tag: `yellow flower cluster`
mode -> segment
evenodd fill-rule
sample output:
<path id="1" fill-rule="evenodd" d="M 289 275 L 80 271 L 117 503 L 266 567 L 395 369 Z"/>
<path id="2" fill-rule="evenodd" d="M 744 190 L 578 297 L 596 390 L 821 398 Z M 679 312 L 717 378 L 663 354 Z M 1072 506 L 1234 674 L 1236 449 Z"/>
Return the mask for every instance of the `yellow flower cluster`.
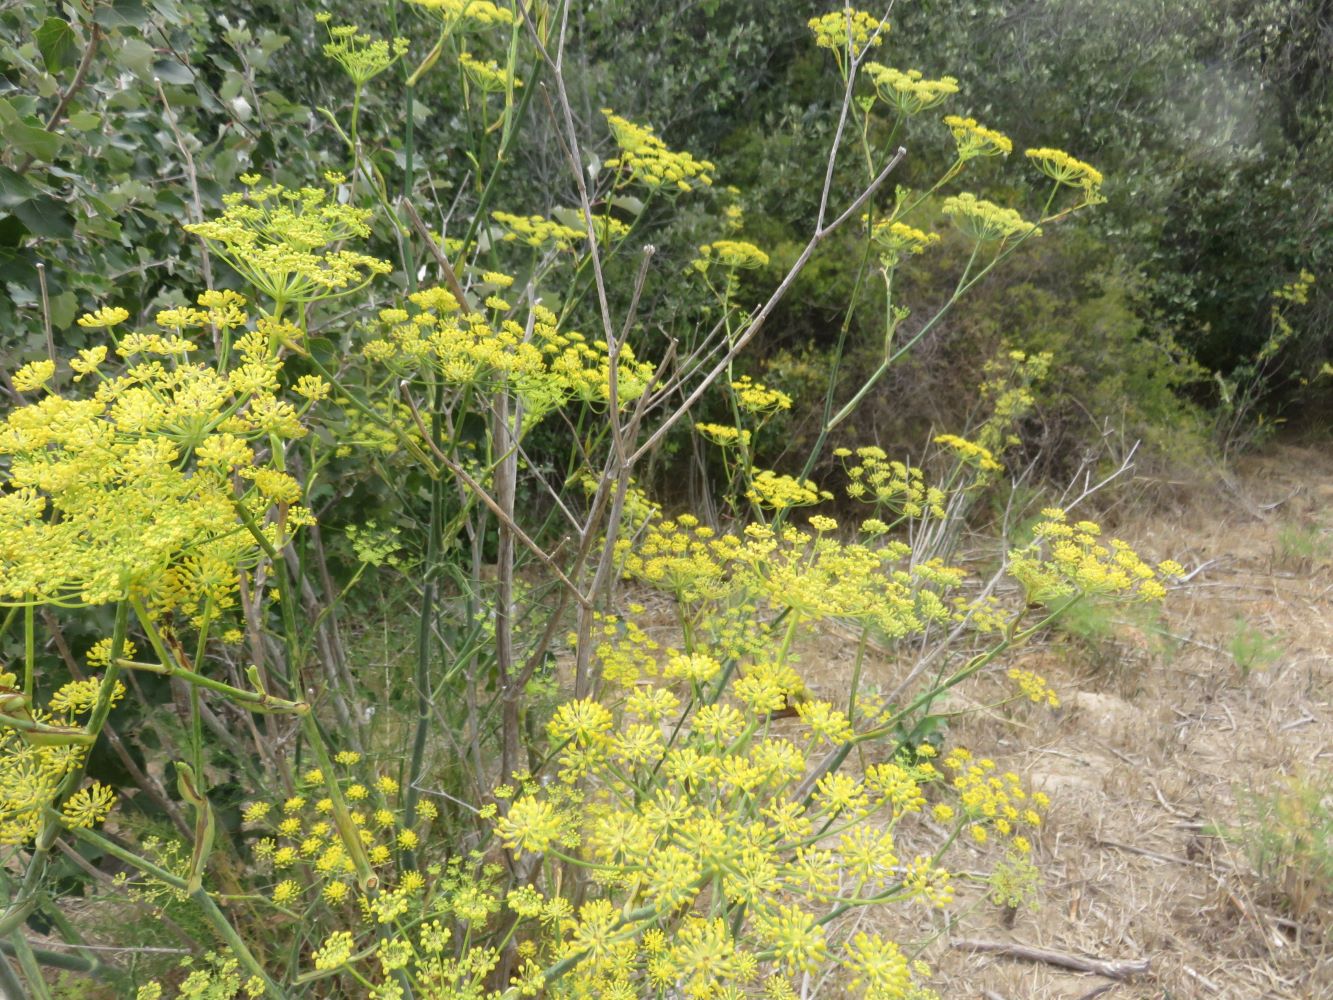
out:
<path id="1" fill-rule="evenodd" d="M 78 325 L 86 329 L 110 328 L 125 322 L 129 317 L 129 312 L 123 308 L 117 307 L 100 307 L 92 313 L 86 314 L 78 319 Z"/>
<path id="2" fill-rule="evenodd" d="M 1023 586 L 1029 601 L 1050 605 L 1071 597 L 1083 595 L 1117 595 L 1147 601 L 1160 601 L 1166 594 L 1164 582 L 1182 571 L 1179 563 L 1165 561 L 1155 568 L 1147 563 L 1125 542 L 1113 538 L 1106 544 L 1101 543 L 1099 526 L 1088 520 L 1069 525 L 1064 510 L 1050 507 L 1042 512 L 1042 520 L 1033 528 L 1034 540 L 1030 545 L 1010 553 L 1010 572 Z"/>
<path id="3" fill-rule="evenodd" d="M 259 176 L 249 175 L 242 178 L 249 186 L 245 192 L 224 195 L 224 213 L 216 219 L 184 227 L 204 240 L 253 286 L 275 301 L 274 315 L 280 315 L 284 307 L 357 291 L 378 274 L 387 274 L 392 268 L 388 262 L 339 247 L 345 239 L 368 236 L 371 212 L 329 198 L 329 189 L 308 187 L 292 191 L 278 184 L 262 184 Z"/>
<path id="4" fill-rule="evenodd" d="M 634 545 L 622 539 L 617 548 L 625 575 L 675 594 L 681 601 L 692 602 L 720 597 L 725 593 L 732 562 L 740 553 L 742 541 L 734 535 L 718 535 L 692 515 L 683 515 L 677 520 L 658 521 L 650 527 L 641 541 Z"/>
<path id="5" fill-rule="evenodd" d="M 705 422 L 696 424 L 694 429 L 706 439 L 724 448 L 739 446 L 746 449 L 749 445 L 751 440 L 751 434 L 749 430 L 737 428 L 732 426 Z"/>
<path id="6" fill-rule="evenodd" d="M 491 217 L 506 230 L 501 239 L 507 242 L 521 242 L 530 247 L 537 248 L 549 245 L 561 250 L 569 250 L 577 242 L 587 238 L 584 232 L 538 215 L 523 216 L 495 210 Z"/>
<path id="7" fill-rule="evenodd" d="M 605 342 L 589 339 L 577 332 L 559 330 L 557 315 L 542 305 L 533 305 L 532 333 L 511 319 L 492 322 L 480 313 L 462 313 L 452 293 L 437 287 L 412 294 L 409 299 L 416 312 L 391 308 L 380 313 L 386 335 L 364 344 L 363 355 L 405 376 L 429 365 L 448 384 L 460 387 L 472 385 L 492 390 L 507 384 L 523 398 L 528 413 L 534 420 L 572 399 L 604 405 L 609 399 L 610 361 Z M 621 344 L 617 370 L 617 400 L 623 406 L 633 402 L 646 388 L 654 372 L 650 363 L 637 361 L 629 343 Z"/>
<path id="8" fill-rule="evenodd" d="M 20 393 L 36 391 L 43 388 L 54 377 L 56 370 L 55 361 L 48 359 L 41 359 L 24 365 L 14 372 L 12 378 L 12 383 L 15 390 Z"/>
<path id="9" fill-rule="evenodd" d="M 946 493 L 936 487 L 928 486 L 922 470 L 888 458 L 885 452 L 877 446 L 863 446 L 853 451 L 846 448 L 837 448 L 833 454 L 842 461 L 849 480 L 846 491 L 849 498 L 874 504 L 901 517 L 919 518 L 928 514 L 941 518 L 945 516 Z M 855 464 L 847 464 L 854 457 Z"/>
<path id="10" fill-rule="evenodd" d="M 458 57 L 460 65 L 469 79 L 485 93 L 505 92 L 509 87 L 511 80 L 515 89 L 523 86 L 522 80 L 512 76 L 493 59 L 487 60 L 480 59 L 467 52 L 461 52 Z"/>
<path id="11" fill-rule="evenodd" d="M 409 44 L 406 38 L 395 38 L 391 43 L 387 40 L 374 38 L 368 34 L 363 34 L 355 25 L 337 25 L 328 28 L 330 41 L 324 45 L 323 52 L 342 66 L 356 87 L 360 87 L 389 68 L 408 52 Z M 317 15 L 317 19 L 327 24 L 330 19 L 330 14 Z"/>
<path id="12" fill-rule="evenodd" d="M 864 11 L 848 7 L 812 18 L 807 22 L 818 47 L 832 50 L 840 56 L 849 50 L 853 60 L 859 59 L 869 47 L 879 47 L 890 30 L 889 24 L 881 21 Z"/>
<path id="13" fill-rule="evenodd" d="M 1002 133 L 980 125 L 974 118 L 965 118 L 955 115 L 948 115 L 942 121 L 949 128 L 955 140 L 958 158 L 963 161 L 979 156 L 1007 156 L 1012 150 L 1012 141 Z"/>
<path id="14" fill-rule="evenodd" d="M 407 0 L 413 5 L 432 12 L 443 20 L 447 31 L 498 26 L 510 27 L 517 22 L 512 10 L 498 6 L 490 0 Z"/>
<path id="15" fill-rule="evenodd" d="M 1020 420 L 1030 412 L 1035 403 L 1033 388 L 1047 377 L 1054 356 L 1049 352 L 1031 354 L 1018 350 L 1007 350 L 986 362 L 983 369 L 986 377 L 979 387 L 981 397 L 991 406 L 991 412 L 975 433 L 976 444 L 987 449 L 996 457 L 1018 441 L 1013 432 Z"/>
<path id="16" fill-rule="evenodd" d="M 84 761 L 88 743 L 83 726 L 97 703 L 103 683 L 100 677 L 67 683 L 50 698 L 45 709 L 33 707 L 13 673 L 0 674 L 0 846 L 29 844 L 46 825 L 45 809 L 59 806 L 62 822 L 69 827 L 90 827 L 105 820 L 117 798 L 112 790 L 96 781 L 72 792 L 62 804 L 57 801 L 66 780 Z M 122 698 L 125 688 L 117 681 L 106 694 L 111 705 Z"/>
<path id="17" fill-rule="evenodd" d="M 1016 682 L 1023 697 L 1035 703 L 1045 703 L 1052 708 L 1058 708 L 1060 704 L 1059 698 L 1043 677 L 1033 672 L 1012 667 L 1007 673 L 1008 677 Z"/>
<path id="18" fill-rule="evenodd" d="M 690 264 L 698 272 L 706 272 L 712 263 L 716 263 L 728 268 L 757 269 L 768 265 L 770 256 L 749 242 L 730 240 L 718 240 L 713 243 L 699 246 L 699 255 Z"/>
<path id="19" fill-rule="evenodd" d="M 923 855 L 900 864 L 897 843 L 898 827 L 917 822 L 926 802 L 923 786 L 942 777 L 931 765 L 895 761 L 872 765 L 859 777 L 838 770 L 812 779 L 809 798 L 792 793 L 819 759 L 819 746 L 851 738 L 849 721 L 827 702 L 801 702 L 802 734 L 791 738 L 768 731 L 764 718 L 796 690 L 789 675 L 769 664 L 747 670 L 748 689 L 735 685 L 740 703 L 683 701 L 667 688 L 639 683 L 619 716 L 592 699 L 565 704 L 553 716 L 547 731 L 560 750 L 557 780 L 540 784 L 526 779 L 494 826 L 502 844 L 518 855 L 553 855 L 586 867 L 592 877 L 591 898 L 559 919 L 557 939 L 536 941 L 538 964 L 575 963 L 562 980 L 547 985 L 553 996 L 637 997 L 669 983 L 703 1000 L 750 995 L 762 978 L 783 984 L 771 996 L 792 996 L 787 979 L 845 958 L 867 998 L 889 983 L 909 985 L 930 970 L 879 962 L 870 953 L 871 938 L 844 939 L 822 917 L 833 908 L 889 898 L 945 905 L 951 897 L 948 872 Z M 674 653 L 663 681 L 683 681 L 697 696 L 721 671 L 720 662 L 702 653 Z M 511 894 L 510 904 L 519 915 L 543 919 L 555 902 L 531 887 Z M 888 941 L 873 941 L 889 955 Z"/>
<path id="20" fill-rule="evenodd" d="M 936 624 L 968 623 L 979 632 L 997 628 L 1002 618 L 994 603 L 969 601 L 958 593 L 967 575 L 934 559 L 902 567 L 911 550 L 900 541 L 882 541 L 874 545 L 842 542 L 831 534 L 837 523 L 827 518 L 812 519 L 810 533 L 788 525 L 780 531 L 751 525 L 743 536 L 717 535 L 688 516 L 651 525 L 639 547 L 620 546 L 625 575 L 673 595 L 689 616 L 691 634 L 733 660 L 754 657 L 757 664 L 767 663 L 764 613 L 781 616 L 793 613 L 802 621 L 829 619 L 860 625 L 887 640 L 903 639 Z M 746 624 L 741 629 L 732 612 Z"/>
<path id="21" fill-rule="evenodd" d="M 1081 188 L 1087 192 L 1095 191 L 1103 182 L 1103 175 L 1092 166 L 1058 149 L 1046 148 L 1027 149 L 1024 154 L 1048 177 L 1060 184 Z"/>
<path id="22" fill-rule="evenodd" d="M 175 995 L 180 998 L 199 998 L 204 997 L 231 998 L 243 997 L 252 1000 L 265 996 L 265 983 L 257 976 L 242 977 L 239 960 L 229 954 L 220 954 L 210 951 L 205 954 L 201 963 L 192 956 L 181 959 L 179 981 Z M 162 983 L 154 981 L 138 988 L 133 1000 L 161 1000 L 165 995 Z"/>
<path id="23" fill-rule="evenodd" d="M 108 604 L 133 593 L 158 612 L 177 610 L 191 617 L 231 608 L 239 570 L 255 563 L 262 549 L 244 523 L 254 523 L 268 545 L 282 547 L 294 528 L 309 522 L 296 481 L 272 464 L 271 446 L 306 434 L 301 417 L 321 388 L 314 382 L 301 383 L 307 397 L 293 402 L 282 398 L 279 326 L 262 320 L 237 340 L 231 368 L 220 370 L 186 360 L 189 343 L 176 336 L 133 334 L 122 337 L 117 351 L 126 361 L 119 374 L 98 368 L 104 353 L 89 356 L 81 374 L 95 374 L 99 382 L 89 399 L 68 399 L 54 394 L 10 411 L 0 425 L 0 599 L 76 605 Z M 239 496 L 234 475 L 251 483 Z"/>
<path id="24" fill-rule="evenodd" d="M 593 648 L 591 659 L 606 682 L 630 689 L 643 677 L 657 676 L 658 671 L 658 653 L 660 646 L 634 619 L 599 613 L 594 613 Z M 572 646 L 577 644 L 577 634 L 573 633 L 568 637 Z"/>
<path id="25" fill-rule="evenodd" d="M 1005 240 L 1015 236 L 1041 235 L 1041 230 L 1035 224 L 1025 221 L 1017 211 L 1001 207 L 970 193 L 964 193 L 945 199 L 942 208 L 943 213 L 951 217 L 958 228 L 973 239 L 983 241 Z"/>
<path id="26" fill-rule="evenodd" d="M 746 494 L 747 499 L 763 508 L 779 511 L 797 507 L 814 505 L 826 499 L 832 499 L 832 493 L 820 490 L 811 480 L 799 480 L 794 477 L 769 470 L 757 470 L 751 479 Z"/>
<path id="27" fill-rule="evenodd" d="M 1041 792 L 1029 794 L 1023 787 L 1020 777 L 1012 772 L 999 773 L 995 762 L 987 758 L 976 759 L 964 748 L 955 748 L 943 758 L 943 766 L 953 774 L 951 785 L 956 792 L 971 839 L 978 844 L 987 843 L 993 833 L 1005 839 L 1020 854 L 1030 853 L 1031 843 L 1025 834 L 1040 827 L 1049 799 Z"/>
<path id="28" fill-rule="evenodd" d="M 933 443 L 949 448 L 964 462 L 975 466 L 983 472 L 997 472 L 1003 469 L 990 450 L 982 445 L 953 434 L 942 434 L 933 437 Z"/>
<path id="29" fill-rule="evenodd" d="M 623 171 L 628 178 L 655 190 L 666 188 L 689 191 L 699 186 L 711 186 L 715 165 L 708 160 L 697 160 L 687 152 L 670 150 L 651 128 L 631 122 L 608 109 L 602 109 L 619 150 L 619 155 L 606 161 L 606 167 Z"/>
<path id="30" fill-rule="evenodd" d="M 781 410 L 790 410 L 792 403 L 791 397 L 779 390 L 769 388 L 754 381 L 749 375 L 745 375 L 731 382 L 731 388 L 734 392 L 739 406 L 745 411 L 756 414 L 771 413 Z"/>
<path id="31" fill-rule="evenodd" d="M 255 801 L 242 807 L 242 818 L 249 832 L 259 837 L 253 842 L 253 854 L 275 877 L 271 895 L 276 904 L 293 909 L 321 897 L 327 904 L 339 904 L 357 897 L 356 869 L 345 836 L 355 836 L 378 877 L 379 888 L 373 895 L 360 897 L 359 905 L 369 924 L 390 924 L 416 905 L 426 885 L 416 870 L 397 871 L 395 864 L 399 851 L 420 848 L 430 823 L 439 815 L 436 806 L 428 798 L 417 802 L 415 824 L 406 826 L 398 781 L 386 774 L 361 781 L 355 770 L 362 760 L 359 754 L 344 750 L 334 759 L 346 771 L 333 777 L 350 809 L 351 831 L 338 830 L 324 772 L 315 769 L 302 774 L 296 794 L 281 802 Z"/>
<path id="32" fill-rule="evenodd" d="M 877 96 L 906 115 L 914 115 L 937 105 L 959 90 L 958 81 L 953 76 L 945 76 L 935 80 L 925 79 L 919 70 L 903 71 L 874 62 L 867 62 L 863 70 L 874 83 Z"/>
<path id="33" fill-rule="evenodd" d="M 936 233 L 928 233 L 899 221 L 889 220 L 880 220 L 871 226 L 871 239 L 883 249 L 881 260 L 886 268 L 895 267 L 903 256 L 922 253 L 931 245 L 940 241 L 940 236 Z"/>

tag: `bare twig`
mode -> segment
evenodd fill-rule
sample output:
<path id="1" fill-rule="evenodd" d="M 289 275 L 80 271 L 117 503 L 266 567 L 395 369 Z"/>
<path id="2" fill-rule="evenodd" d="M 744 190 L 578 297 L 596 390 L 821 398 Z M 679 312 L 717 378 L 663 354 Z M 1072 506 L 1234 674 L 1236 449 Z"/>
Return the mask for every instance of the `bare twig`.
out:
<path id="1" fill-rule="evenodd" d="M 744 332 L 738 337 L 727 352 L 678 407 L 630 457 L 629 462 L 633 464 L 654 447 L 697 403 L 702 396 L 726 371 L 727 367 L 762 329 L 766 320 L 787 293 L 820 245 L 874 195 L 905 156 L 907 149 L 900 147 L 882 171 L 838 219 L 815 232 L 798 258 L 779 285 L 760 309 Z"/>
<path id="2" fill-rule="evenodd" d="M 70 84 L 61 95 L 55 108 L 46 121 L 44 127 L 45 131 L 52 132 L 62 119 L 72 99 L 85 82 L 102 35 L 101 26 L 92 21 L 88 41 L 74 76 Z M 37 158 L 30 154 L 19 165 L 15 171 L 19 174 L 25 174 Z"/>
<path id="3" fill-rule="evenodd" d="M 951 943 L 956 949 L 999 954 L 1008 957 L 1050 965 L 1103 976 L 1111 979 L 1122 980 L 1149 971 L 1150 959 L 1132 960 L 1112 960 L 1088 958 L 1048 949 L 1006 942 L 971 939 L 962 939 Z"/>
<path id="4" fill-rule="evenodd" d="M 170 128 L 177 146 L 183 158 L 190 189 L 195 218 L 194 222 L 200 223 L 204 221 L 202 202 L 199 189 L 197 173 L 193 157 L 176 123 L 176 116 L 170 105 L 160 78 L 155 76 L 153 81 L 165 112 L 164 117 Z M 199 237 L 202 267 L 206 288 L 213 290 L 213 279 L 210 254 L 207 242 L 203 237 Z"/>
<path id="5" fill-rule="evenodd" d="M 1208 868 L 1206 864 L 1186 858 L 1161 853 L 1134 845 L 1100 839 L 1095 842 L 1101 846 L 1169 863 Z"/>
<path id="6" fill-rule="evenodd" d="M 460 309 L 466 314 L 471 311 L 463 289 L 452 266 L 437 244 L 433 236 L 408 198 L 400 198 L 399 205 L 406 213 L 412 226 L 423 240 L 440 269 L 451 292 L 458 301 Z"/>
<path id="7" fill-rule="evenodd" d="M 568 576 L 555 564 L 554 560 L 509 517 L 501 505 L 461 466 L 440 449 L 433 441 L 422 420 L 419 409 L 404 385 L 402 395 L 408 404 L 419 431 L 435 458 L 461 480 L 488 509 L 503 521 L 507 521 L 507 525 L 517 539 L 553 573 L 582 606 L 592 606 L 590 602 Z"/>

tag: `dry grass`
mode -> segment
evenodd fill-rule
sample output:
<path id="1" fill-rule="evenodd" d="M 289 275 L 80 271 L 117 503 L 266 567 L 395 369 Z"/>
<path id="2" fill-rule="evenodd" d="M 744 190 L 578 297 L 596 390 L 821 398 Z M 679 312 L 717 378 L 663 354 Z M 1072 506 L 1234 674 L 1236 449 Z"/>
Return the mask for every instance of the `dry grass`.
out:
<path id="1" fill-rule="evenodd" d="M 1226 483 L 1180 491 L 1171 510 L 1125 516 L 1114 532 L 1152 559 L 1176 558 L 1196 573 L 1171 593 L 1155 635 L 1122 623 L 1101 640 L 1058 639 L 1018 653 L 1014 663 L 1045 675 L 1065 701 L 1056 713 L 1033 706 L 986 708 L 1012 693 L 998 681 L 973 683 L 950 695 L 951 708 L 977 710 L 952 726 L 948 740 L 983 751 L 1004 767 L 1028 775 L 1054 802 L 1034 855 L 1045 876 L 1037 909 L 1022 911 L 1010 927 L 980 880 L 959 879 L 956 906 L 945 914 L 912 908 L 867 919 L 909 946 L 922 945 L 942 997 L 1012 1000 L 1183 998 L 1333 1000 L 1333 914 L 1314 912 L 1293 921 L 1250 867 L 1241 849 L 1210 832 L 1236 820 L 1236 791 L 1267 787 L 1284 775 L 1333 763 L 1333 569 L 1326 556 L 1293 556 L 1289 538 L 1333 540 L 1333 457 L 1321 449 L 1287 445 L 1250 460 Z M 1150 971 L 1122 982 L 950 946 L 965 938 L 1004 941 L 1100 959 L 1150 960 Z M 802 674 L 818 695 L 840 702 L 850 678 L 855 640 L 834 630 L 798 643 Z M 1239 619 L 1273 639 L 1282 654 L 1266 668 L 1242 675 L 1229 648 Z M 996 859 L 961 843 L 952 855 L 951 869 L 980 873 Z M 674 620 L 664 605 L 655 629 L 666 642 L 675 634 Z M 820 995 L 838 994 L 831 980 Z"/>
<path id="2" fill-rule="evenodd" d="M 1170 596 L 1162 625 L 1176 650 L 1168 653 L 1125 630 L 1095 647 L 1065 639 L 1019 655 L 1025 666 L 1045 674 L 1065 699 L 1060 711 L 983 712 L 956 726 L 950 739 L 983 748 L 1003 766 L 1026 773 L 1055 800 L 1036 855 L 1046 877 L 1037 911 L 1021 913 L 1011 929 L 980 887 L 960 895 L 953 921 L 926 950 L 945 997 L 1058 998 L 1333 998 L 1333 913 L 1308 912 L 1293 920 L 1249 866 L 1242 849 L 1209 833 L 1215 825 L 1235 822 L 1237 790 L 1264 788 L 1295 770 L 1333 767 L 1333 575 L 1327 561 L 1285 559 L 1278 533 L 1293 523 L 1327 533 L 1333 504 L 1333 459 L 1325 451 L 1288 446 L 1249 461 L 1221 492 L 1198 495 L 1172 512 L 1129 521 L 1116 532 L 1148 555 L 1205 567 Z M 1123 983 L 949 947 L 959 937 L 1008 941 L 1107 959 L 1151 959 L 1150 972 Z M 1273 637 L 1282 653 L 1267 669 L 1242 676 L 1228 647 L 1239 617 Z M 838 669 L 829 661 L 820 687 L 836 689 Z M 974 688 L 963 695 L 974 703 L 986 696 Z"/>

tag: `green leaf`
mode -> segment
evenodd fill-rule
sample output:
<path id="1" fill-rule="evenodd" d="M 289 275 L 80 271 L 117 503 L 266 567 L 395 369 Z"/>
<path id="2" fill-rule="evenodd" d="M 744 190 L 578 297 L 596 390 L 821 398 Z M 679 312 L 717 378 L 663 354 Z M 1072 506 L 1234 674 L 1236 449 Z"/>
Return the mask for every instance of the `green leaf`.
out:
<path id="1" fill-rule="evenodd" d="M 178 61 L 167 59 L 162 59 L 153 63 L 152 70 L 153 74 L 165 84 L 182 85 L 190 85 L 194 80 L 194 74 L 191 69 Z"/>
<path id="2" fill-rule="evenodd" d="M 77 296 L 71 291 L 65 291 L 50 298 L 50 308 L 52 325 L 56 329 L 62 330 L 73 325 L 78 307 Z"/>
<path id="3" fill-rule="evenodd" d="M 148 80 L 152 74 L 152 61 L 155 54 L 153 47 L 141 39 L 137 38 L 126 38 L 116 56 L 116 62 L 128 69 L 141 79 Z"/>
<path id="4" fill-rule="evenodd" d="M 339 362 L 339 353 L 337 345 L 331 340 L 327 338 L 310 338 L 305 343 L 306 349 L 315 360 L 322 365 L 336 367 Z"/>
<path id="5" fill-rule="evenodd" d="M 6 167 L 0 167 L 0 208 L 9 209 L 33 197 L 38 193 L 37 189 L 21 175 Z"/>
<path id="6" fill-rule="evenodd" d="M 35 36 L 37 44 L 47 71 L 54 74 L 73 63 L 76 46 L 75 34 L 69 22 L 59 17 L 49 17 L 36 29 Z"/>
<path id="7" fill-rule="evenodd" d="M 643 202 L 638 198 L 631 196 L 618 196 L 610 199 L 610 204 L 634 216 L 637 216 L 642 213 L 644 206 Z"/>
<path id="8" fill-rule="evenodd" d="M 70 125 L 80 131 L 91 131 L 99 127 L 103 117 L 98 113 L 85 110 L 80 110 L 71 114 L 68 119 Z"/>
<path id="9" fill-rule="evenodd" d="M 48 196 L 39 196 L 14 207 L 13 213 L 33 235 L 54 238 L 63 238 L 71 236 L 74 231 L 73 221 L 63 202 Z"/>
<path id="10" fill-rule="evenodd" d="M 97 24 L 108 30 L 128 27 L 133 28 L 143 27 L 150 15 L 141 0 L 115 0 L 110 5 L 97 7 L 94 17 Z"/>
<path id="11" fill-rule="evenodd" d="M 59 135 L 47 131 L 36 117 L 22 118 L 8 99 L 0 99 L 0 140 L 39 160 L 48 161 L 54 158 L 59 149 L 61 139 Z"/>

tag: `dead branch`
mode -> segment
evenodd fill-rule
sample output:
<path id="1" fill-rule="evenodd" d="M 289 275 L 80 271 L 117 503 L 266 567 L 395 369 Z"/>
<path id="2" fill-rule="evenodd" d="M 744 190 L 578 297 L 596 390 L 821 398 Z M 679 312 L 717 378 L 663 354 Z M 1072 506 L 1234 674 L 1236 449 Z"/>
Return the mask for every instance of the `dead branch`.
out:
<path id="1" fill-rule="evenodd" d="M 1091 973 L 1112 979 L 1121 980 L 1148 972 L 1150 965 L 1150 959 L 1132 960 L 1113 960 L 1088 958 L 1048 949 L 1006 942 L 969 939 L 963 939 L 952 942 L 952 946 L 957 949 L 1000 954 L 1006 957 L 1047 964 L 1076 971 Z"/>

